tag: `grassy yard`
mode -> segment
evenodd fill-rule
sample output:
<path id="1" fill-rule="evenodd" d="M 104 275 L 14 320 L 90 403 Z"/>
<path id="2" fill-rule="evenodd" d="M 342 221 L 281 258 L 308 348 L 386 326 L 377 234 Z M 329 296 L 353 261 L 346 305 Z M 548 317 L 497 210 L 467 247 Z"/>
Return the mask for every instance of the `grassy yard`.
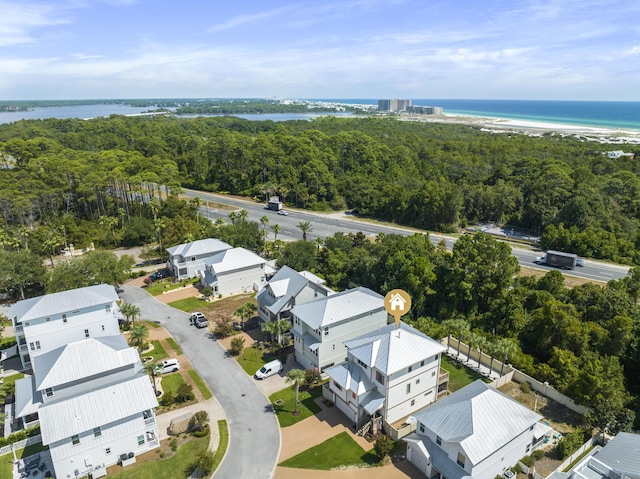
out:
<path id="1" fill-rule="evenodd" d="M 162 391 L 163 389 L 164 393 L 171 392 L 175 396 L 180 385 L 185 383 L 185 382 L 180 373 L 171 373 L 173 374 L 163 375 L 161 381 Z"/>
<path id="2" fill-rule="evenodd" d="M 202 310 L 206 306 L 210 304 L 203 300 L 196 297 L 192 297 L 180 300 L 169 303 L 169 307 L 170 306 L 188 313 L 198 310 Z"/>
<path id="3" fill-rule="evenodd" d="M 378 459 L 373 451 L 367 452 L 349 436 L 348 432 L 342 432 L 334 437 L 295 456 L 279 464 L 278 466 L 304 469 L 329 470 L 343 466 L 369 466 L 377 463 Z"/>
<path id="4" fill-rule="evenodd" d="M 299 416 L 293 416 L 295 409 L 295 390 L 289 387 L 273 394 L 268 398 L 273 406 L 278 418 L 281 427 L 286 427 L 296 423 L 321 411 L 321 408 L 313 401 L 322 395 L 322 386 L 318 386 L 309 391 L 300 389 L 299 394 Z"/>
<path id="5" fill-rule="evenodd" d="M 198 388 L 203 396 L 205 400 L 212 398 L 212 394 L 202 379 L 195 370 L 188 370 L 187 372 Z"/>
<path id="6" fill-rule="evenodd" d="M 246 373 L 251 376 L 266 363 L 277 358 L 276 356 L 265 350 L 258 348 L 256 352 L 256 347 L 250 346 L 252 347 L 246 347 L 241 355 L 237 357 L 237 361 Z"/>
<path id="7" fill-rule="evenodd" d="M 153 349 L 150 351 L 145 351 L 140 355 L 144 357 L 152 356 L 154 361 L 159 361 L 163 359 L 168 358 L 168 355 L 165 349 L 162 345 L 159 340 L 152 340 Z"/>
<path id="8" fill-rule="evenodd" d="M 0 478 L 12 478 L 12 473 L 13 453 L 9 453 L 0 457 Z M 22 449 L 16 450 L 15 452 L 18 459 L 24 458 L 43 451 L 46 449 L 40 442 Z"/>
<path id="9" fill-rule="evenodd" d="M 24 374 L 20 373 L 18 373 L 10 376 L 6 376 L 2 385 L 0 388 L 3 386 L 9 386 L 13 384 L 18 380 L 24 378 Z"/>
<path id="10" fill-rule="evenodd" d="M 153 321 L 144 321 L 145 326 L 155 329 L 162 327 L 157 323 Z"/>
<path id="11" fill-rule="evenodd" d="M 219 444 L 214 457 L 214 471 L 217 469 L 225 454 L 228 446 L 229 434 L 226 420 L 218 420 L 219 438 Z"/>
<path id="12" fill-rule="evenodd" d="M 169 345 L 177 355 L 179 355 L 183 354 L 182 350 L 181 349 L 174 339 L 170 337 L 169 337 L 165 339 Z"/>
<path id="13" fill-rule="evenodd" d="M 478 379 L 481 379 L 486 382 L 490 382 L 485 377 L 455 361 L 447 356 L 442 355 L 441 368 L 447 370 L 449 373 L 449 385 L 448 387 L 449 391 L 453 392 L 473 382 Z"/>
<path id="14" fill-rule="evenodd" d="M 167 291 L 171 291 L 185 286 L 194 284 L 198 282 L 200 278 L 195 278 L 193 279 L 185 280 L 175 283 L 171 282 L 171 280 L 163 280 L 152 283 L 146 287 L 147 292 L 153 296 L 157 296 Z"/>
<path id="15" fill-rule="evenodd" d="M 0 349 L 4 349 L 14 345 L 15 343 L 16 345 L 16 338 L 14 337 L 6 337 L 4 338 L 0 338 Z"/>
<path id="16" fill-rule="evenodd" d="M 198 456 L 208 449 L 209 441 L 209 435 L 201 438 L 196 438 L 180 447 L 175 454 L 169 458 L 162 460 L 156 460 L 145 462 L 109 476 L 110 478 L 125 479 L 177 479 L 190 477 L 187 471 L 189 465 L 193 463 Z"/>

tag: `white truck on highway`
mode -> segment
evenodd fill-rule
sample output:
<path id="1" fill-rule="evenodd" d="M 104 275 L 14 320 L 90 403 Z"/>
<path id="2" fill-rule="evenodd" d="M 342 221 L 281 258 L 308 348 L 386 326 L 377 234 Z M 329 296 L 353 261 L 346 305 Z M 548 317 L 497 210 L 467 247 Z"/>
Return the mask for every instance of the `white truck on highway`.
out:
<path id="1" fill-rule="evenodd" d="M 559 251 L 549 250 L 542 256 L 537 257 L 534 262 L 537 264 L 555 266 L 564 269 L 573 269 L 577 266 L 581 267 L 584 266 L 584 258 L 580 258 L 577 254 L 563 252 Z"/>

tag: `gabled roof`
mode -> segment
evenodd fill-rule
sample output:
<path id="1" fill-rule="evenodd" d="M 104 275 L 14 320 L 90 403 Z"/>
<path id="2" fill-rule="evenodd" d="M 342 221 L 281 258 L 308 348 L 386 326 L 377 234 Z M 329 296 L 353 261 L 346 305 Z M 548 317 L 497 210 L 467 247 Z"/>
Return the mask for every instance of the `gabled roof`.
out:
<path id="1" fill-rule="evenodd" d="M 304 271 L 299 272 L 299 274 L 309 281 L 316 284 L 321 285 L 327 282 L 323 279 L 312 273 L 308 271 L 304 270 Z"/>
<path id="2" fill-rule="evenodd" d="M 209 255 L 212 256 L 224 250 L 233 248 L 229 244 L 218 239 L 210 238 L 198 240 L 188 243 L 181 244 L 167 249 L 165 250 L 172 256 L 179 255 L 185 258 L 196 256 L 197 257 Z"/>
<path id="3" fill-rule="evenodd" d="M 17 317 L 20 322 L 28 321 L 33 319 L 45 317 L 103 304 L 109 304 L 119 300 L 119 298 L 113 286 L 105 284 L 102 284 L 45 295 L 20 301 L 13 305 L 9 310 L 8 314 L 10 318 Z"/>
<path id="4" fill-rule="evenodd" d="M 447 349 L 440 343 L 427 336 L 403 322 L 400 322 L 400 327 L 396 328 L 395 324 L 391 324 L 373 332 L 345 342 L 349 355 L 355 357 L 370 367 L 375 368 L 386 375 L 392 374 L 443 352 Z"/>
<path id="5" fill-rule="evenodd" d="M 99 375 L 125 366 L 132 365 L 141 361 L 135 348 L 129 347 L 122 335 L 103 337 L 104 338 L 90 338 L 74 342 L 41 355 L 34 358 L 33 367 L 36 379 L 36 389 L 40 391 L 46 388 L 54 387 L 74 381 L 86 379 L 92 376 Z"/>
<path id="6" fill-rule="evenodd" d="M 149 378 L 146 374 L 140 373 L 131 379 L 67 399 L 52 403 L 42 405 L 38 411 L 40 420 L 42 439 L 44 445 L 88 431 L 134 415 L 158 406 L 157 400 Z"/>
<path id="7" fill-rule="evenodd" d="M 328 368 L 323 371 L 334 381 L 343 388 L 354 392 L 359 396 L 376 389 L 376 387 L 369 379 L 362 369 L 357 365 L 347 362 L 342 363 Z"/>
<path id="8" fill-rule="evenodd" d="M 594 457 L 599 461 L 605 464 L 619 473 L 624 473 L 631 476 L 640 477 L 640 434 L 622 432 L 617 435 L 600 450 Z"/>
<path id="9" fill-rule="evenodd" d="M 346 320 L 355 317 L 379 311 L 384 309 L 384 298 L 377 293 L 367 288 L 361 287 L 348 290 L 296 306 L 292 309 L 292 313 L 312 329 L 316 329 Z"/>
<path id="10" fill-rule="evenodd" d="M 28 376 L 15 381 L 15 397 L 16 401 L 15 408 L 15 417 L 17 418 L 24 417 L 37 412 L 42 402 L 42 397 L 35 387 L 35 380 L 34 376 Z"/>
<path id="11" fill-rule="evenodd" d="M 473 464 L 477 464 L 537 423 L 542 417 L 480 380 L 476 381 L 414 414 L 415 418 L 444 441 L 458 443 Z"/>
<path id="12" fill-rule="evenodd" d="M 265 259 L 250 251 L 244 248 L 233 248 L 221 252 L 206 260 L 205 264 L 212 267 L 216 274 L 218 274 L 267 263 Z"/>
<path id="13" fill-rule="evenodd" d="M 272 313 L 277 314 L 294 297 L 308 284 L 309 280 L 300 273 L 285 265 L 280 268 L 258 294 L 256 298 L 259 304 L 267 307 Z"/>

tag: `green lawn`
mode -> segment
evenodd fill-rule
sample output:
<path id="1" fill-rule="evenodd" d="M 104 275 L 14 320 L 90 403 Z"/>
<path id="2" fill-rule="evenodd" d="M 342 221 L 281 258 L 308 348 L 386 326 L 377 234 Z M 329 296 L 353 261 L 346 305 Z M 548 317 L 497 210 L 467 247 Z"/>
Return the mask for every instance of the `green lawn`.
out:
<path id="1" fill-rule="evenodd" d="M 154 328 L 155 329 L 160 328 L 160 324 L 157 323 L 153 321 L 144 321 L 144 324 L 148 327 Z"/>
<path id="2" fill-rule="evenodd" d="M 8 386 L 15 383 L 18 380 L 24 378 L 24 374 L 20 373 L 19 373 L 4 377 L 3 387 L 4 385 Z"/>
<path id="3" fill-rule="evenodd" d="M 211 398 L 212 394 L 202 379 L 195 370 L 188 370 L 187 372 L 198 388 L 203 396 L 205 400 Z"/>
<path id="4" fill-rule="evenodd" d="M 279 464 L 279 466 L 304 469 L 329 470 L 343 466 L 367 466 L 377 464 L 378 459 L 373 451 L 365 452 L 360 445 L 353 440 L 347 432 L 342 432 L 334 437 L 295 456 Z"/>
<path id="5" fill-rule="evenodd" d="M 252 376 L 266 363 L 276 359 L 274 355 L 265 350 L 257 349 L 252 346 L 250 347 L 246 347 L 241 355 L 237 357 L 237 361 L 243 369 L 248 375 Z"/>
<path id="6" fill-rule="evenodd" d="M 185 382 L 180 373 L 171 373 L 173 374 L 164 375 L 162 376 L 161 383 L 162 389 L 164 393 L 171 392 L 175 396 L 180 385 L 185 383 Z"/>
<path id="7" fill-rule="evenodd" d="M 164 292 L 174 290 L 182 287 L 188 285 L 194 284 L 198 282 L 200 278 L 193 278 L 195 279 L 186 280 L 176 283 L 172 283 L 170 279 L 158 281 L 151 284 L 146 287 L 148 293 L 154 296 L 158 296 Z"/>
<path id="8" fill-rule="evenodd" d="M 176 308 L 189 313 L 193 311 L 199 310 L 208 305 L 208 303 L 202 299 L 194 297 L 176 301 L 169 303 L 169 306 Z"/>
<path id="9" fill-rule="evenodd" d="M 174 339 L 170 337 L 166 338 L 166 340 L 169 345 L 174 351 L 177 355 L 179 355 L 183 354 L 182 350 L 181 349 Z"/>
<path id="10" fill-rule="evenodd" d="M 0 457 L 0 478 L 12 478 L 12 471 L 13 453 L 9 453 Z M 38 443 L 22 449 L 16 450 L 15 452 L 18 459 L 32 455 L 46 450 L 42 443 Z"/>
<path id="11" fill-rule="evenodd" d="M 442 355 L 441 368 L 447 370 L 449 373 L 449 385 L 448 387 L 449 391 L 453 392 L 473 382 L 478 379 L 481 379 L 486 382 L 490 381 L 480 374 L 466 367 L 445 355 Z"/>
<path id="12" fill-rule="evenodd" d="M 304 390 L 299 390 L 299 416 L 292 415 L 295 410 L 295 389 L 289 387 L 273 394 L 268 398 L 273 406 L 278 418 L 281 427 L 286 427 L 296 423 L 321 411 L 321 409 L 313 400 L 322 395 L 322 386 L 317 386 L 310 391 Z M 280 404 L 275 403 L 281 400 Z"/>
<path id="13" fill-rule="evenodd" d="M 9 347 L 15 345 L 17 341 L 15 337 L 7 337 L 3 338 L 0 338 L 0 349 L 4 349 Z"/>
<path id="14" fill-rule="evenodd" d="M 158 361 L 169 357 L 165 349 L 162 345 L 159 340 L 152 340 L 151 342 L 153 346 L 153 351 L 143 352 L 142 355 L 145 356 L 152 356 L 154 361 Z"/>
<path id="15" fill-rule="evenodd" d="M 219 438 L 219 444 L 214 457 L 214 471 L 217 469 L 225 454 L 228 446 L 229 436 L 226 420 L 218 420 Z"/>
<path id="16" fill-rule="evenodd" d="M 198 456 L 207 450 L 209 442 L 209 435 L 201 438 L 195 438 L 178 449 L 177 453 L 169 458 L 145 462 L 135 466 L 131 466 L 121 472 L 109 476 L 109 478 L 128 479 L 179 479 L 189 477 L 188 471 L 192 470 L 188 466 L 194 462 Z"/>

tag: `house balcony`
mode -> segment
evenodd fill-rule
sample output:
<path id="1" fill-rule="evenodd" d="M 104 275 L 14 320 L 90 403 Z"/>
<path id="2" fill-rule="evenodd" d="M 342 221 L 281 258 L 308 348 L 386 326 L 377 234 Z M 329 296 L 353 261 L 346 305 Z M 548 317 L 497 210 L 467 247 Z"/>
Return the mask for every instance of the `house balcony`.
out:
<path id="1" fill-rule="evenodd" d="M 145 426 L 149 427 L 150 426 L 152 427 L 156 425 L 156 422 L 155 417 L 152 417 L 144 419 Z"/>
<path id="2" fill-rule="evenodd" d="M 441 368 L 438 377 L 437 390 L 437 399 L 448 394 L 449 372 Z"/>
<path id="3" fill-rule="evenodd" d="M 22 324 L 23 323 L 17 323 L 14 328 L 14 332 L 16 333 L 20 333 L 24 332 L 24 328 Z"/>

